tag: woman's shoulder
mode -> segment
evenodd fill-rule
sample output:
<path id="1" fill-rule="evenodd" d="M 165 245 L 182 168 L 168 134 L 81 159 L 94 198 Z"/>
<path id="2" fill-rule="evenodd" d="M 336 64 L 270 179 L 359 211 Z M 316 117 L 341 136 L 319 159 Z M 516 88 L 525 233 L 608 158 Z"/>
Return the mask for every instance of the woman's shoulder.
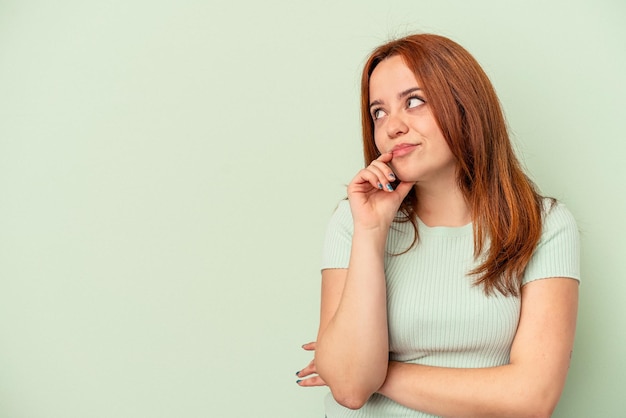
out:
<path id="1" fill-rule="evenodd" d="M 348 199 L 343 199 L 339 201 L 333 211 L 332 218 L 348 219 L 352 222 L 352 215 L 350 205 Z"/>
<path id="2" fill-rule="evenodd" d="M 554 199 L 544 199 L 542 234 L 534 253 L 526 268 L 523 280 L 523 284 L 539 279 L 553 277 L 567 277 L 580 280 L 580 268 L 579 233 L 575 218 L 565 204 Z"/>
<path id="3" fill-rule="evenodd" d="M 335 208 L 335 212 L 350 212 L 350 206 L 349 201 L 346 197 L 338 202 Z"/>
<path id="4" fill-rule="evenodd" d="M 339 201 L 331 214 L 328 227 L 332 230 L 333 229 L 340 229 L 345 231 L 349 231 L 353 230 L 353 220 L 349 202 L 347 199 L 342 199 L 344 200 Z"/>
<path id="5" fill-rule="evenodd" d="M 566 229 L 572 229 L 577 230 L 576 220 L 571 212 L 564 203 L 553 198 L 544 198 L 543 203 L 543 228 L 544 234 L 548 233 L 553 230 Z"/>

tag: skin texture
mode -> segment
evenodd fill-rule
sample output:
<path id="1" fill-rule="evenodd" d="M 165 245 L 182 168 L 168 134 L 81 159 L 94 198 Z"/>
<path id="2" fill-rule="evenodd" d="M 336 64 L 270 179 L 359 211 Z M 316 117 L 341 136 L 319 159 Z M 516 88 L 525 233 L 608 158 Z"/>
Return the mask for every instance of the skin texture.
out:
<path id="1" fill-rule="evenodd" d="M 322 291 L 320 325 L 316 343 L 305 344 L 303 348 L 315 353 L 315 359 L 298 373 L 300 386 L 328 385 L 336 401 L 349 408 L 360 408 L 374 392 L 378 392 L 410 408 L 445 417 L 549 417 L 557 403 L 564 385 L 573 344 L 578 304 L 578 282 L 568 278 L 550 278 L 534 281 L 522 287 L 520 323 L 511 348 L 510 364 L 484 369 L 455 369 L 389 362 L 388 334 L 386 310 L 386 289 L 383 260 L 387 233 L 402 200 L 411 188 L 415 188 L 418 198 L 417 215 L 429 226 L 461 226 L 471 221 L 470 212 L 455 180 L 456 163 L 419 88 L 419 83 L 400 57 L 394 56 L 381 62 L 372 73 L 370 82 L 371 112 L 375 127 L 375 141 L 381 156 L 356 175 L 348 186 L 348 197 L 354 221 L 354 234 L 350 262 L 347 269 L 327 269 L 322 272 Z M 394 191 L 386 185 L 396 178 L 402 180 Z"/>

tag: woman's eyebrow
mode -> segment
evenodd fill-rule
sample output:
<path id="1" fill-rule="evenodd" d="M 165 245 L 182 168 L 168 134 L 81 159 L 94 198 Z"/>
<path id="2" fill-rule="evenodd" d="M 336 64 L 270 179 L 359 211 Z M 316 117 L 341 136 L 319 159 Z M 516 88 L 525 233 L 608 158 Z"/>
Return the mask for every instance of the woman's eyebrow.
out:
<path id="1" fill-rule="evenodd" d="M 414 92 L 423 90 L 419 87 L 412 87 L 410 88 L 405 90 L 399 93 L 397 97 L 400 99 L 409 95 Z M 370 109 L 374 106 L 378 105 L 382 105 L 384 102 L 381 100 L 375 100 L 370 103 L 369 107 Z"/>
<path id="2" fill-rule="evenodd" d="M 371 102 L 369 106 L 370 109 L 375 106 L 384 104 L 382 100 L 375 100 Z"/>
<path id="3" fill-rule="evenodd" d="M 412 87 L 398 94 L 398 98 L 400 99 L 407 96 L 414 92 L 423 90 L 419 87 Z"/>

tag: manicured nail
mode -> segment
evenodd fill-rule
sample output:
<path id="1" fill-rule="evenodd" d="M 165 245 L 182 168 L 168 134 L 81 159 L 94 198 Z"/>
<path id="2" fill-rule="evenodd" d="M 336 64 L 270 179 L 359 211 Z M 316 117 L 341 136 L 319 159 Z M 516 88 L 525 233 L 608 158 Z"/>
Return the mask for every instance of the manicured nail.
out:
<path id="1" fill-rule="evenodd" d="M 299 384 L 303 381 L 301 380 L 297 380 L 296 383 Z"/>
<path id="2" fill-rule="evenodd" d="M 383 189 L 383 185 L 380 183 L 378 183 L 378 187 L 379 189 Z"/>
<path id="3" fill-rule="evenodd" d="M 397 179 L 396 178 L 395 174 L 393 172 L 389 174 L 389 177 L 393 180 Z"/>
<path id="4" fill-rule="evenodd" d="M 391 184 L 388 183 L 386 186 L 386 187 L 389 191 L 393 191 L 394 190 Z"/>
<path id="5" fill-rule="evenodd" d="M 299 376 L 300 371 L 297 371 L 296 374 L 296 376 Z"/>

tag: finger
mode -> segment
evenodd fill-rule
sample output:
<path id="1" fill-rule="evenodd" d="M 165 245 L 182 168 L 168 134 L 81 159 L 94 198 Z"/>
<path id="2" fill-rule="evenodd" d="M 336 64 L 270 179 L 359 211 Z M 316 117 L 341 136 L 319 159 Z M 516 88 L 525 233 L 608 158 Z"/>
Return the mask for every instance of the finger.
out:
<path id="1" fill-rule="evenodd" d="M 299 386 L 306 387 L 326 386 L 325 382 L 322 378 L 318 376 L 316 376 L 306 379 L 299 380 L 296 382 Z"/>
<path id="2" fill-rule="evenodd" d="M 378 189 L 389 191 L 394 190 L 388 186 L 391 186 L 390 181 L 387 177 L 387 175 L 384 170 L 385 164 L 378 162 L 373 162 L 364 169 L 372 173 L 376 176 L 377 180 L 376 184 Z"/>
<path id="3" fill-rule="evenodd" d="M 380 180 L 378 175 L 374 172 L 370 170 L 366 169 L 361 169 L 351 182 L 348 188 L 350 193 L 350 190 L 361 192 L 369 192 L 373 189 L 382 189 L 383 185 Z"/>
<path id="4" fill-rule="evenodd" d="M 392 160 L 393 156 L 394 155 L 390 152 L 387 152 L 382 154 L 374 161 L 380 161 L 384 163 L 388 163 Z"/>
<path id="5" fill-rule="evenodd" d="M 302 345 L 302 348 L 307 351 L 314 351 L 316 348 L 316 341 L 314 341 Z"/>
<path id="6" fill-rule="evenodd" d="M 308 365 L 295 374 L 299 377 L 304 377 L 317 373 L 315 365 L 313 359 Z"/>
<path id="7" fill-rule="evenodd" d="M 383 184 L 389 183 L 397 180 L 396 176 L 392 169 L 388 164 L 378 160 L 374 160 L 367 168 L 373 168 L 375 167 L 379 174 L 379 178 L 383 179 Z"/>

